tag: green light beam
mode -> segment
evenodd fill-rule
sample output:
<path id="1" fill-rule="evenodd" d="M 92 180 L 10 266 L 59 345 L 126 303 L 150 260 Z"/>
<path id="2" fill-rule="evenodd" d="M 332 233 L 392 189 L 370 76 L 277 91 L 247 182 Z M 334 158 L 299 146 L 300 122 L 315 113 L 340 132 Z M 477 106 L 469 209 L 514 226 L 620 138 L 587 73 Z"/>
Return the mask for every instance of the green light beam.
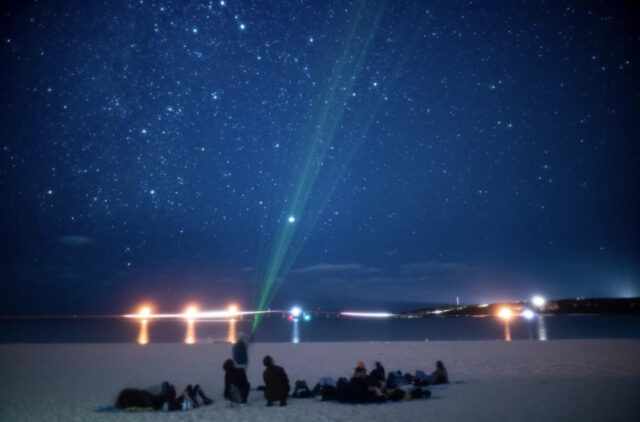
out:
<path id="1" fill-rule="evenodd" d="M 364 123 L 341 164 L 336 166 L 332 176 L 327 179 L 333 181 L 324 192 L 317 192 L 319 199 L 314 201 L 319 204 L 316 210 L 303 214 L 318 177 L 323 168 L 323 162 L 327 152 L 343 119 L 347 106 L 346 100 L 363 68 L 373 36 L 383 14 L 385 7 L 380 5 L 369 28 L 364 46 L 360 48 L 354 65 L 349 70 L 348 87 L 339 88 L 339 83 L 344 80 L 343 73 L 349 58 L 354 56 L 351 50 L 357 48 L 353 43 L 363 16 L 362 11 L 364 6 L 362 2 L 341 57 L 332 74 L 332 84 L 313 135 L 311 144 L 304 163 L 302 174 L 296 187 L 293 201 L 289 209 L 290 214 L 299 219 L 304 215 L 304 224 L 296 231 L 298 224 L 280 224 L 276 238 L 264 273 L 257 275 L 264 280 L 257 309 L 264 310 L 273 300 L 301 250 L 310 232 L 322 213 L 324 207 L 328 202 L 340 180 L 347 171 L 349 163 L 363 142 L 374 123 L 377 114 L 385 102 L 379 99 L 375 104 L 373 113 L 369 107 L 361 118 Z M 415 45 L 415 41 L 406 45 L 400 61 L 396 62 L 387 84 L 389 90 L 398 78 L 402 69 Z M 262 317 L 260 313 L 254 318 L 252 332 L 256 329 Z"/>

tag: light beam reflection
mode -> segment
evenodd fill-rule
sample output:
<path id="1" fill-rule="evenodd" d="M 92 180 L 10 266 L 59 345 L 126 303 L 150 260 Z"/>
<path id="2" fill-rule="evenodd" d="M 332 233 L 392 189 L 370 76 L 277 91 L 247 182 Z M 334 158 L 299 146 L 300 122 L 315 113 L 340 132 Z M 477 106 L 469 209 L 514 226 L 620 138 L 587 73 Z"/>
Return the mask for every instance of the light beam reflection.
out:
<path id="1" fill-rule="evenodd" d="M 227 341 L 230 343 L 236 343 L 237 339 L 236 334 L 236 320 L 234 319 L 230 319 L 229 322 L 229 327 Z"/>
<path id="2" fill-rule="evenodd" d="M 298 343 L 300 342 L 299 331 L 299 321 L 296 319 L 294 319 L 293 322 L 293 328 L 292 339 L 292 343 Z"/>
<path id="3" fill-rule="evenodd" d="M 186 333 L 184 341 L 185 344 L 194 344 L 196 343 L 195 322 L 193 319 L 189 319 L 185 322 L 187 323 L 186 329 Z"/>
<path id="4" fill-rule="evenodd" d="M 537 323 L 537 332 L 538 340 L 541 341 L 545 341 L 548 339 L 544 316 L 538 316 Z"/>
<path id="5" fill-rule="evenodd" d="M 506 318 L 504 322 L 505 324 L 505 341 L 511 341 L 511 337 L 509 320 L 507 319 Z"/>
<path id="6" fill-rule="evenodd" d="M 144 345 L 148 344 L 149 340 L 148 329 L 148 320 L 144 319 L 143 319 L 140 322 L 139 336 L 138 334 L 137 344 Z"/>

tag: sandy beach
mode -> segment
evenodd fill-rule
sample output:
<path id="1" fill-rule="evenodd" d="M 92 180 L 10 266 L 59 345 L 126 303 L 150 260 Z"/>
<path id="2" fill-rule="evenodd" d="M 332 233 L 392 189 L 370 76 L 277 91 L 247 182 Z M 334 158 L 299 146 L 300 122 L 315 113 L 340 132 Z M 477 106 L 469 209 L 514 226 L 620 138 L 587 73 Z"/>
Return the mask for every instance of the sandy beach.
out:
<path id="1" fill-rule="evenodd" d="M 396 342 L 392 343 L 264 343 L 251 345 L 248 375 L 252 388 L 247 406 L 232 407 L 222 399 L 223 383 L 222 363 L 230 354 L 230 344 L 153 344 L 142 346 L 131 344 L 12 344 L 0 346 L 0 372 L 3 381 L 0 393 L 0 420 L 5 421 L 230 421 L 377 421 L 411 420 L 482 421 L 633 421 L 640 411 L 640 340 L 558 340 L 544 342 L 522 341 Z M 262 356 L 269 354 L 286 369 L 292 382 L 303 378 L 312 388 L 320 376 L 346 377 L 359 360 L 371 367 L 377 359 L 389 370 L 413 372 L 417 369 L 431 370 L 436 360 L 441 358 L 447 364 L 452 384 L 434 390 L 430 399 L 380 404 L 354 405 L 321 402 L 316 399 L 291 399 L 287 408 L 265 408 L 262 393 L 254 389 L 262 383 Z M 181 390 L 188 383 L 199 383 L 215 401 L 214 405 L 185 412 L 96 412 L 101 407 L 112 404 L 119 390 L 125 387 L 143 388 L 158 384 L 166 379 Z"/>

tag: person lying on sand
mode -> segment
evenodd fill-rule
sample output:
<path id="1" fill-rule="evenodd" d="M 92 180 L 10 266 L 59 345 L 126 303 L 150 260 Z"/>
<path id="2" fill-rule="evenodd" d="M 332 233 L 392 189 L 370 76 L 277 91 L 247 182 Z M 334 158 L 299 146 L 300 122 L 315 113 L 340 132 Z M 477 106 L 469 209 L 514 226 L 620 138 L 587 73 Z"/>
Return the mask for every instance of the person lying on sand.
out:
<path id="1" fill-rule="evenodd" d="M 166 381 L 161 384 L 160 392 L 157 394 L 148 390 L 134 389 L 128 388 L 121 391 L 116 400 L 115 407 L 120 409 L 131 410 L 163 410 L 167 411 L 182 410 L 188 410 L 202 405 L 208 405 L 214 401 L 207 397 L 199 385 L 193 387 L 189 384 L 181 394 L 177 397 L 175 387 Z"/>

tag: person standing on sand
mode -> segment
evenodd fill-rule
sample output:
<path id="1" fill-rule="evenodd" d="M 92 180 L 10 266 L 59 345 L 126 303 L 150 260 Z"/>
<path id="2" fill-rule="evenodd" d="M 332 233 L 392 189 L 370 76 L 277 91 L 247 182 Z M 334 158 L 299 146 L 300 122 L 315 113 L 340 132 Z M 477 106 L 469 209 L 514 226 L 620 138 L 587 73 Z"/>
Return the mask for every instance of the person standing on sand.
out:
<path id="1" fill-rule="evenodd" d="M 235 363 L 235 367 L 245 370 L 248 365 L 248 358 L 247 345 L 244 340 L 244 333 L 238 333 L 237 340 L 232 347 L 232 356 Z"/>
<path id="2" fill-rule="evenodd" d="M 281 406 L 286 406 L 286 401 L 290 388 L 288 376 L 282 367 L 275 365 L 272 357 L 268 355 L 264 357 L 263 362 L 266 368 L 263 374 L 263 378 L 265 383 L 265 397 L 267 401 L 267 406 L 272 406 L 274 401 L 279 401 Z"/>

